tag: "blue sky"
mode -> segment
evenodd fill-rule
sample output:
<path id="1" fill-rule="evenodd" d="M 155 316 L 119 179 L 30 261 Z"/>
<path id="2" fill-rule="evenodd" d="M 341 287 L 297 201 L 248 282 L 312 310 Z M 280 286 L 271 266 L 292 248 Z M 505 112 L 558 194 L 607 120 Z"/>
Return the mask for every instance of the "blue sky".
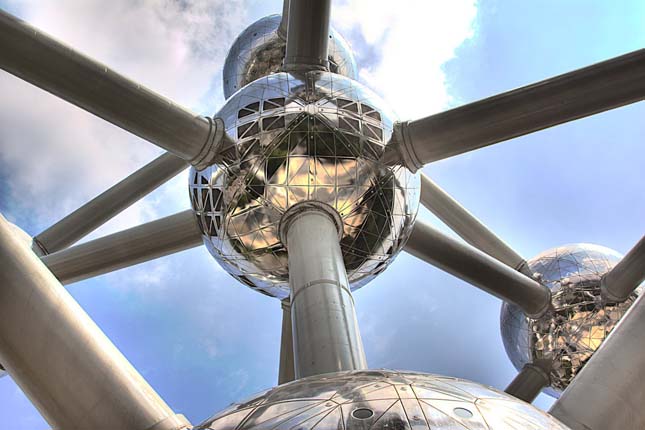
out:
<path id="1" fill-rule="evenodd" d="M 378 4 L 362 0 L 335 3 L 333 21 L 357 51 L 362 81 L 384 96 L 404 119 L 423 116 L 638 49 L 645 46 L 645 4 L 638 0 L 611 2 L 587 0 L 501 1 L 401 1 Z M 279 303 L 238 284 L 201 247 L 67 287 L 70 292 L 173 409 L 197 423 L 232 402 L 276 384 L 281 313 Z M 625 252 L 645 233 L 645 106 L 642 102 L 433 164 L 423 170 L 526 258 L 567 242 L 592 242 Z M 280 1 L 191 1 L 179 3 L 154 1 L 128 2 L 49 1 L 0 1 L 1 6 L 174 100 L 203 113 L 214 113 L 223 102 L 220 70 L 227 49 L 242 28 L 260 17 L 281 10 Z M 159 150 L 0 71 L 0 211 L 31 234 L 37 233 L 157 155 Z M 504 351 L 499 333 L 500 301 L 408 255 L 402 254 L 386 272 L 354 295 L 369 366 L 416 370 L 463 377 L 503 389 L 516 373 Z M 94 237 L 189 208 L 186 174 L 172 181 L 100 229 Z M 0 429 L 42 430 L 49 427 L 9 377 L 0 380 Z M 424 209 L 418 215 L 449 232 Z M 535 404 L 546 409 L 551 401 L 542 395 Z"/>

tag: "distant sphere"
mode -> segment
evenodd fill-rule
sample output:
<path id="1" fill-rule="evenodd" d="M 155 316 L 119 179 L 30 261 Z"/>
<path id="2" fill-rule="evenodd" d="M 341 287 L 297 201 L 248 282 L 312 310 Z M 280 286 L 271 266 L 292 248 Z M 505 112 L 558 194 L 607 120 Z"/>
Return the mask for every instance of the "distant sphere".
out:
<path id="1" fill-rule="evenodd" d="M 227 99 L 236 91 L 254 80 L 281 71 L 286 48 L 286 39 L 278 34 L 278 29 L 281 19 L 281 15 L 272 15 L 260 19 L 252 24 L 237 37 L 229 51 L 225 61 L 223 73 L 224 94 Z M 357 66 L 351 49 L 343 37 L 331 27 L 328 49 L 328 56 L 330 63 L 330 71 L 357 80 Z"/>
<path id="2" fill-rule="evenodd" d="M 242 430 L 261 429 L 284 430 L 355 430 L 399 430 L 412 429 L 457 430 L 475 429 L 482 430 L 567 430 L 568 428 L 546 413 L 531 405 L 502 392 L 470 381 L 421 373 L 381 370 L 345 372 L 314 376 L 302 379 L 270 389 L 243 402 L 235 404 L 195 428 L 201 430 Z"/>
<path id="3" fill-rule="evenodd" d="M 551 385 L 543 391 L 557 398 L 589 359 L 636 299 L 642 288 L 638 288 L 624 303 L 605 302 L 601 297 L 600 278 L 620 261 L 622 255 L 606 247 L 585 243 L 567 245 L 551 249 L 540 254 L 528 262 L 529 267 L 552 292 L 552 311 L 538 319 L 530 319 L 517 306 L 506 303 L 502 305 L 500 320 L 502 337 L 506 351 L 516 369 L 521 370 L 525 364 L 540 360 L 553 361 L 553 366 L 550 375 Z"/>
<path id="4" fill-rule="evenodd" d="M 282 299 L 289 296 L 287 251 L 278 234 L 281 217 L 293 204 L 312 200 L 324 203 L 336 210 L 343 222 L 340 244 L 351 288 L 357 289 L 383 271 L 401 250 L 408 238 L 418 209 L 420 177 L 401 166 L 388 166 L 379 161 L 392 134 L 393 115 L 380 98 L 359 83 L 343 76 L 326 72 L 309 72 L 303 75 L 280 73 L 261 78 L 246 86 L 231 97 L 216 116 L 223 120 L 230 145 L 224 156 L 224 167 L 212 166 L 200 172 L 191 170 L 190 189 L 192 203 L 208 249 L 222 267 L 243 283 L 263 293 Z"/>

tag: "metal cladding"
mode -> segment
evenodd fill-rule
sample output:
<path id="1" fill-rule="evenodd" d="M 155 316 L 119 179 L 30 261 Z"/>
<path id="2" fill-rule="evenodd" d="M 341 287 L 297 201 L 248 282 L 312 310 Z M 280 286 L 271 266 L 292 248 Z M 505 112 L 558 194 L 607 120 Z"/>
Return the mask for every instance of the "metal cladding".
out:
<path id="1" fill-rule="evenodd" d="M 574 244 L 559 247 L 543 252 L 528 262 L 529 267 L 552 292 L 552 309 L 539 319 L 527 318 L 517 306 L 504 303 L 501 310 L 501 334 L 507 353 L 515 367 L 520 370 L 527 364 L 540 360 L 545 361 L 552 360 L 550 375 L 551 385 L 543 391 L 557 398 L 601 344 L 636 299 L 642 288 L 638 289 L 623 303 L 609 302 L 601 298 L 600 281 L 602 276 L 618 263 L 622 257 L 617 252 L 601 246 L 589 244 Z"/>
<path id="2" fill-rule="evenodd" d="M 380 370 L 335 373 L 304 378 L 269 390 L 232 406 L 195 428 L 201 430 L 262 430 L 266 429 L 279 430 L 295 429 L 306 430 L 371 429 L 460 430 L 491 430 L 495 429 L 514 430 L 538 429 L 563 430 L 569 429 L 551 416 L 535 407 L 497 390 L 466 380 L 421 373 Z"/>
<path id="3" fill-rule="evenodd" d="M 259 78 L 281 71 L 286 48 L 286 39 L 278 33 L 281 20 L 281 15 L 270 15 L 259 20 L 252 24 L 237 37 L 229 51 L 226 58 L 223 72 L 224 94 L 226 98 L 231 97 L 235 92 Z M 356 80 L 358 75 L 355 59 L 350 47 L 343 37 L 332 28 L 329 35 L 328 56 L 330 71 Z"/>
<path id="4" fill-rule="evenodd" d="M 209 251 L 226 270 L 243 283 L 268 295 L 283 299 L 289 296 L 287 252 L 279 237 L 279 225 L 283 214 L 296 203 L 314 200 L 328 205 L 338 212 L 344 224 L 340 245 L 352 290 L 359 288 L 384 270 L 405 244 L 417 213 L 420 190 L 420 178 L 402 166 L 386 166 L 380 160 L 392 132 L 392 115 L 378 96 L 357 82 L 337 74 L 316 71 L 298 75 L 279 73 L 258 79 L 233 95 L 217 115 L 224 121 L 226 135 L 234 144 L 223 155 L 224 165 L 199 171 L 192 169 L 189 178 L 192 204 Z"/>

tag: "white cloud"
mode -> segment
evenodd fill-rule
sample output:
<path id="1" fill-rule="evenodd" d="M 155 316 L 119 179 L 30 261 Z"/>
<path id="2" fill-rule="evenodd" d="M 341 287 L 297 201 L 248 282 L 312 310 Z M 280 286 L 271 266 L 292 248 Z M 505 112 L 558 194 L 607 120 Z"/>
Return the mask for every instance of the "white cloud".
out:
<path id="1" fill-rule="evenodd" d="M 477 11 L 476 0 L 455 0 L 448 2 L 436 0 L 401 0 L 394 2 L 375 2 L 371 0 L 345 0 L 334 9 L 335 24 L 342 32 L 358 28 L 366 43 L 374 46 L 384 60 L 371 67 L 359 67 L 361 77 L 373 89 L 380 93 L 402 119 L 415 119 L 443 110 L 450 104 L 450 97 L 446 89 L 442 65 L 454 57 L 456 48 L 474 34 L 474 21 Z"/>

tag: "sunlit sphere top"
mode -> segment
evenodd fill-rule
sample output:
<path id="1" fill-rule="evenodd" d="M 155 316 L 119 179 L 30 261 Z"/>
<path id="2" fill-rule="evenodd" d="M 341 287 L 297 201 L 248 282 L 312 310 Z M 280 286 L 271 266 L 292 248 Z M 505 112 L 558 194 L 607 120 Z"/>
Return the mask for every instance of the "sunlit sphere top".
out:
<path id="1" fill-rule="evenodd" d="M 542 430 L 567 430 L 568 428 L 546 413 L 533 406 L 497 390 L 466 380 L 420 373 L 379 370 L 334 373 L 309 377 L 276 387 L 232 406 L 196 427 L 201 430 L 269 430 L 342 430 L 400 430 L 411 429 L 454 430 Z"/>
<path id="2" fill-rule="evenodd" d="M 282 15 L 272 15 L 260 19 L 252 24 L 239 35 L 228 52 L 225 62 L 223 74 L 224 94 L 227 99 L 235 92 L 250 82 L 281 70 L 286 48 L 286 38 L 278 34 L 278 30 Z M 353 53 L 345 39 L 332 28 L 330 28 L 328 51 L 331 72 L 343 75 L 353 79 L 357 79 L 357 68 Z"/>
<path id="3" fill-rule="evenodd" d="M 590 244 L 573 244 L 551 249 L 540 254 L 528 262 L 530 269 L 537 274 L 539 280 L 552 290 L 552 310 L 540 319 L 529 319 L 517 306 L 503 303 L 501 313 L 501 334 L 507 353 L 515 367 L 519 370 L 526 364 L 541 360 L 553 363 L 550 374 L 551 386 L 544 391 L 556 398 L 565 389 L 624 314 L 640 292 L 641 287 L 623 303 L 606 302 L 601 297 L 600 278 L 621 260 L 620 254 L 608 248 Z"/>
<path id="4" fill-rule="evenodd" d="M 217 115 L 225 124 L 225 131 L 232 144 L 224 154 L 224 167 L 213 166 L 200 172 L 192 170 L 190 177 L 191 200 L 208 249 L 224 268 L 240 281 L 266 294 L 282 299 L 289 296 L 287 253 L 279 235 L 279 226 L 282 215 L 294 204 L 312 200 L 324 203 L 336 210 L 342 221 L 341 249 L 352 290 L 358 288 L 383 271 L 402 248 L 408 238 L 418 209 L 420 177 L 401 166 L 388 166 L 380 161 L 392 133 L 393 116 L 380 98 L 356 81 L 329 72 L 309 72 L 300 76 L 284 73 L 275 74 L 258 79 L 233 95 Z"/>

